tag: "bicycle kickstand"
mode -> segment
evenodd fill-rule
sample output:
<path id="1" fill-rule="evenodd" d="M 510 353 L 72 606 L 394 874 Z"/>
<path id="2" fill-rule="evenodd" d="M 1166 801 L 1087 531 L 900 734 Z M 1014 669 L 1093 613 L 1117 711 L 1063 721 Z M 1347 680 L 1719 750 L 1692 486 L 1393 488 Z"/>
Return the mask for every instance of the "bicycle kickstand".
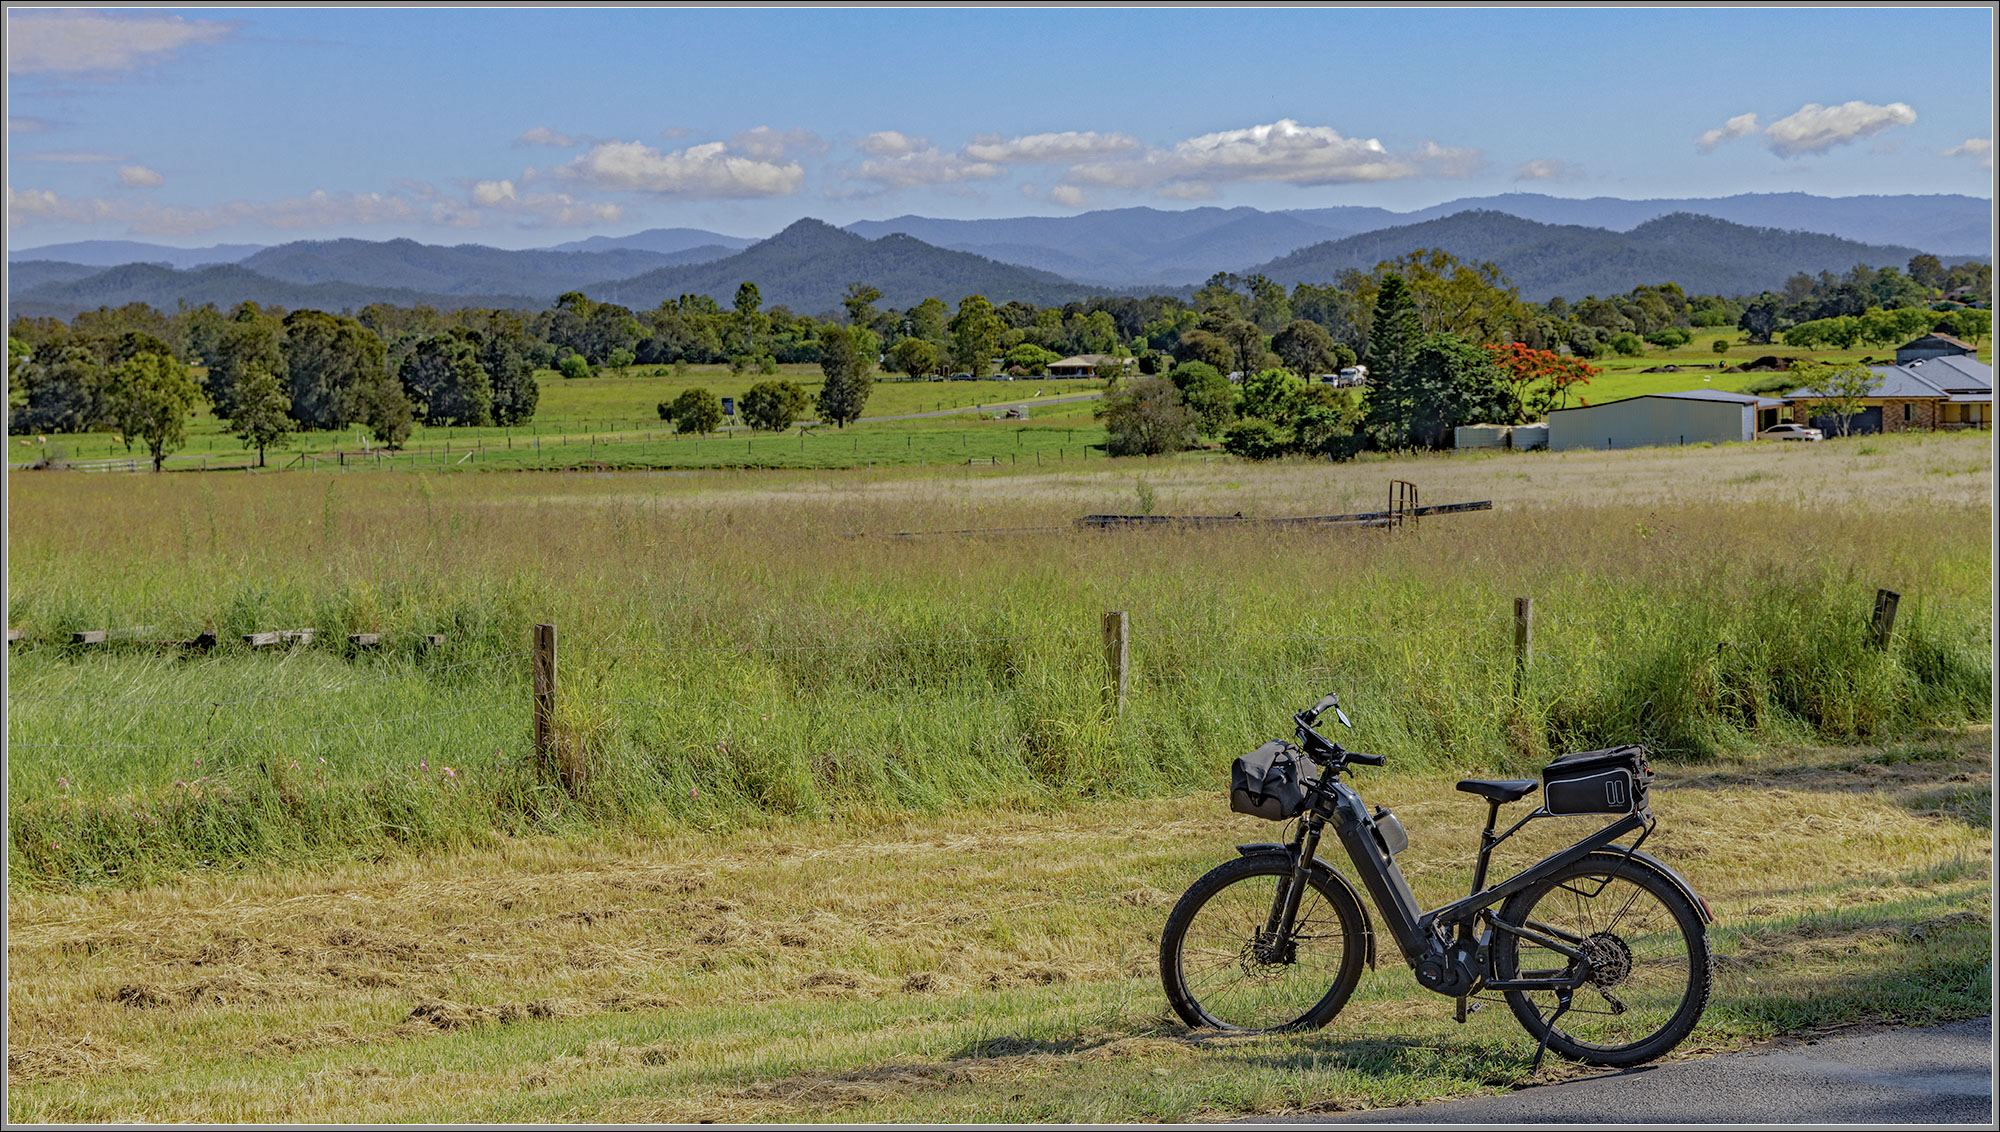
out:
<path id="1" fill-rule="evenodd" d="M 1531 1075 L 1539 1072 L 1539 1068 L 1547 1048 L 1549 1036 L 1554 1032 L 1556 1022 L 1570 1009 L 1572 1002 L 1572 991 L 1568 989 L 1557 990 L 1558 1004 L 1557 1009 L 1548 1018 L 1531 1067 Z"/>

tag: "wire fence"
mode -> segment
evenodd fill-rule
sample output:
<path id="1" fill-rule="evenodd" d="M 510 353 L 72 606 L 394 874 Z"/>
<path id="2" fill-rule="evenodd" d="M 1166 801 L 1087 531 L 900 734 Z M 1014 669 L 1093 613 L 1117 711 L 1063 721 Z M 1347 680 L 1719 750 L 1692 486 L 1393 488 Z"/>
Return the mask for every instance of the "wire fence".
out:
<path id="1" fill-rule="evenodd" d="M 240 695 L 150 697 L 77 691 L 78 675 L 89 676 L 92 653 L 79 652 L 53 676 L 69 680 L 65 689 L 8 689 L 8 749 L 27 752 L 106 751 L 178 752 L 311 745 L 375 728 L 388 748 L 453 739 L 413 725 L 479 714 L 490 718 L 476 733 L 480 745 L 544 736 L 544 725 L 562 705 L 655 726 L 663 716 L 703 721 L 795 710 L 844 718 L 923 713 L 941 702 L 995 706 L 1035 699 L 1051 704 L 1088 702 L 1101 693 L 1113 712 L 1127 711 L 1129 697 L 1194 687 L 1281 688 L 1303 681 L 1350 680 L 1380 662 L 1380 654 L 1355 657 L 1355 651 L 1436 637 L 1436 626 L 1355 630 L 1353 625 L 1285 633 L 1236 632 L 1225 628 L 1167 624 L 1133 634 L 1124 613 L 1111 613 L 1101 632 L 1065 631 L 838 642 L 737 642 L 672 644 L 566 643 L 566 678 L 557 686 L 554 647 L 510 651 L 354 679 Z M 859 671 L 774 669 L 781 693 L 746 701 L 730 673 L 700 660 L 728 655 L 772 659 L 833 653 L 882 659 L 902 651 L 916 664 L 883 674 L 878 664 Z M 1479 650 L 1504 661 L 1502 626 L 1513 627 L 1517 662 L 1526 667 L 1524 619 L 1518 614 L 1452 619 L 1455 634 L 1484 641 Z M 1008 655 L 956 671 L 923 666 L 954 650 L 996 648 Z M 1019 659 L 1037 653 L 1046 661 L 1039 684 L 1022 686 Z M 1184 651 L 1191 642 L 1217 658 L 1196 672 Z M 661 657 L 666 667 L 618 668 L 619 657 Z M 477 679 L 448 687 L 442 676 L 477 669 Z M 1340 650 L 1341 655 L 1295 656 L 1301 645 Z M 311 726 L 285 725 L 314 711 L 331 719 Z M 1259 652 L 1255 672 L 1227 667 Z M 367 702 L 373 692 L 390 693 L 390 704 Z M 678 689 L 667 697 L 651 691 L 664 684 Z M 166 737 L 133 742 L 135 731 Z M 1089 643 L 1100 640 L 1105 652 L 1093 658 Z M 276 719 L 263 709 L 283 705 Z"/>

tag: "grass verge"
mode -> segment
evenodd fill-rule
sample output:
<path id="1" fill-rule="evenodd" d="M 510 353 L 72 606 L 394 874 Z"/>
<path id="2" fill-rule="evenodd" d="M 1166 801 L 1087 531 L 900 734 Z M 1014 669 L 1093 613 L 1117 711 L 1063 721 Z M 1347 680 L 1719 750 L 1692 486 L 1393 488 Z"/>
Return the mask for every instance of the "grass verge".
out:
<path id="1" fill-rule="evenodd" d="M 1449 1001 L 1423 992 L 1391 954 L 1326 1030 L 1288 1037 L 1223 1039 L 1187 1031 L 1166 1011 L 1154 969 L 1158 930 L 1173 900 L 1198 874 L 1277 828 L 1227 814 L 1219 786 L 1191 796 L 1026 810 L 854 814 L 838 822 L 723 821 L 647 839 L 509 838 L 450 855 L 386 852 L 377 860 L 314 868 L 239 867 L 144 888 L 9 893 L 8 1118 L 12 1122 L 1167 1121 L 1388 1106 L 1492 1092 L 1526 1082 L 1533 1045 L 1498 1003 L 1456 1026 Z M 1991 1009 L 1991 730 L 1979 726 L 1868 746 L 1781 746 L 1667 771 L 1654 799 L 1663 826 L 1649 846 L 1687 876 L 1716 912 L 1717 990 L 1702 1025 L 1676 1058 L 1857 1022 L 1923 1023 L 1975 1016 Z M 1365 796 L 1395 808 L 1413 834 L 1403 867 L 1427 906 L 1461 891 L 1481 806 L 1451 791 L 1449 775 L 1392 769 L 1360 778 Z M 1578 830 L 1545 830 L 1507 857 L 1515 868 Z M 1552 1062 L 1542 1080 L 1577 1072 Z"/>

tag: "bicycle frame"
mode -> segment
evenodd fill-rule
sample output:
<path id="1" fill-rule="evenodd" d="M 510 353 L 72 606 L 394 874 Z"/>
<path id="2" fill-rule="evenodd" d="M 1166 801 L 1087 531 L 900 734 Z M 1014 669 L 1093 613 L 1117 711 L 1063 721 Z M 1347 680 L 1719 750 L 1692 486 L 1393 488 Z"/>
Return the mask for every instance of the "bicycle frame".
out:
<path id="1" fill-rule="evenodd" d="M 1671 867 L 1640 850 L 1658 825 L 1647 801 L 1650 775 L 1642 748 L 1580 752 L 1551 763 L 1546 785 L 1605 782 L 1629 789 L 1539 799 L 1526 815 L 1499 833 L 1500 806 L 1527 798 L 1539 784 L 1531 780 L 1459 782 L 1460 790 L 1484 798 L 1488 805 L 1467 895 L 1427 911 L 1420 907 L 1396 860 L 1410 842 L 1400 822 L 1384 808 L 1371 809 L 1345 777 L 1355 768 L 1385 766 L 1386 757 L 1344 750 L 1311 726 L 1328 711 L 1351 728 L 1331 692 L 1295 717 L 1297 745 L 1273 744 L 1239 760 L 1232 773 L 1231 810 L 1263 817 L 1293 816 L 1288 842 L 1238 845 L 1242 860 L 1217 866 L 1194 883 L 1169 915 L 1160 940 L 1160 973 L 1169 1004 L 1189 1026 L 1258 1033 L 1323 1026 L 1349 1002 L 1366 967 L 1375 967 L 1378 931 L 1386 930 L 1422 987 L 1457 1001 L 1457 1020 L 1465 1023 L 1485 992 L 1495 992 L 1537 1043 L 1535 1067 L 1549 1049 L 1580 1063 L 1623 1068 L 1655 1059 L 1682 1043 L 1697 1025 L 1713 989 L 1713 959 L 1704 925 L 1714 921 L 1705 901 Z M 1602 826 L 1497 883 L 1490 876 L 1497 848 L 1538 818 L 1595 812 Z M 1352 873 L 1318 856 L 1329 825 L 1353 866 Z M 1295 777 L 1317 762 L 1316 781 Z"/>
<path id="2" fill-rule="evenodd" d="M 1497 884 L 1485 883 L 1495 848 L 1537 817 L 1553 816 L 1540 806 L 1499 836 L 1494 835 L 1500 803 L 1491 800 L 1467 897 L 1429 911 L 1421 910 L 1359 793 L 1337 779 L 1346 753 L 1301 722 L 1302 737 L 1334 757 L 1326 762 L 1293 846 L 1294 874 L 1274 903 L 1265 931 L 1272 942 L 1287 938 L 1326 824 L 1330 823 L 1398 947 L 1425 988 L 1462 999 L 1479 990 L 1570 991 L 1589 978 L 1579 936 L 1540 924 L 1504 922 L 1491 908 L 1543 882 L 1568 866 L 1637 832 L 1638 839 L 1617 849 L 1660 869 L 1686 890 L 1685 881 L 1637 850 L 1654 829 L 1655 817 L 1644 809 L 1628 814 Z M 1518 936 L 1569 959 L 1567 972 L 1545 978 L 1490 979 L 1492 929 Z M 1706 904 L 1694 898 L 1706 917 Z"/>

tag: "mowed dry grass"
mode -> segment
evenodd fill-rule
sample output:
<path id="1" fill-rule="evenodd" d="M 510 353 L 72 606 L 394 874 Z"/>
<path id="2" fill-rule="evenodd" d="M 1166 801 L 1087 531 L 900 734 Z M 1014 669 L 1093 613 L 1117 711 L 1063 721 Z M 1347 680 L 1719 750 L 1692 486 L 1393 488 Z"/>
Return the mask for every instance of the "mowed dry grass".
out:
<path id="1" fill-rule="evenodd" d="M 977 812 L 728 826 L 644 840 L 516 838 L 449 855 L 203 876 L 145 889 L 9 894 L 8 1115 L 14 1121 L 900 1120 L 1165 1119 L 1380 1105 L 1487 1090 L 1523 1079 L 1532 1047 L 1497 1003 L 1463 1030 L 1449 1022 L 1450 1002 L 1421 992 L 1388 945 L 1349 1010 L 1318 1035 L 1216 1042 L 1188 1034 L 1165 1010 L 1154 968 L 1159 927 L 1178 892 L 1240 842 L 1275 837 L 1279 828 L 1228 814 L 1220 789 L 1189 797 L 1121 802 L 1054 813 Z M 1665 773 L 1655 801 L 1663 825 L 1647 847 L 1684 872 L 1716 912 L 1717 996 L 1685 1057 L 1814 1025 L 1962 1012 L 1981 987 L 1940 987 L 1945 1006 L 1893 988 L 1943 961 L 1990 964 L 1991 728 L 1980 727 L 1871 748 L 1786 748 Z M 1459 894 L 1482 808 L 1440 776 L 1361 772 L 1365 797 L 1396 809 L 1413 833 L 1403 866 L 1427 906 Z M 1552 821 L 1507 856 L 1518 865 L 1579 831 Z M 1800 1019 L 1773 1013 L 1772 1003 L 1818 1003 Z"/>

